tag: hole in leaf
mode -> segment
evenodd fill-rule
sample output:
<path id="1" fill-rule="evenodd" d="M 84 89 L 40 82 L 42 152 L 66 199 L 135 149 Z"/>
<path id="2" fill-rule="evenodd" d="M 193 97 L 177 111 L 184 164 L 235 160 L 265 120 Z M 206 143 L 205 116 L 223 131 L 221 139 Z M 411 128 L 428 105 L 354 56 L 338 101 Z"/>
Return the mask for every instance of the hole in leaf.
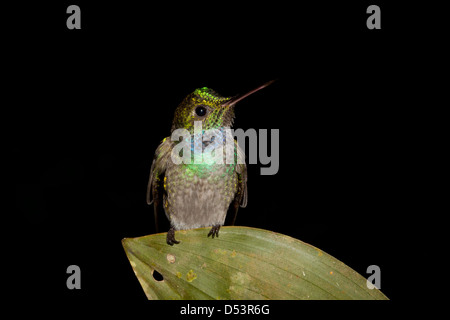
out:
<path id="1" fill-rule="evenodd" d="M 157 281 L 162 281 L 164 279 L 163 277 L 158 271 L 154 270 L 153 270 L 153 274 L 152 274 L 154 279 Z"/>

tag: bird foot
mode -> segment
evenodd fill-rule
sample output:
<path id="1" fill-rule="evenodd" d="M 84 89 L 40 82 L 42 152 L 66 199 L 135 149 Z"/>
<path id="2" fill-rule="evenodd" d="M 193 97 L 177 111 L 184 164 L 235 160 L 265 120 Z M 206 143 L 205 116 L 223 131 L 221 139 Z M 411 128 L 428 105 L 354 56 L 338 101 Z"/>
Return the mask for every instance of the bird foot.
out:
<path id="1" fill-rule="evenodd" d="M 219 225 L 213 225 L 207 236 L 209 237 L 211 235 L 214 240 L 215 235 L 216 236 L 219 237 L 219 230 L 221 226 Z"/>
<path id="2" fill-rule="evenodd" d="M 169 245 L 173 246 L 173 244 L 179 244 L 180 242 L 175 239 L 175 231 L 174 227 L 170 227 L 170 228 L 167 233 L 166 241 Z"/>

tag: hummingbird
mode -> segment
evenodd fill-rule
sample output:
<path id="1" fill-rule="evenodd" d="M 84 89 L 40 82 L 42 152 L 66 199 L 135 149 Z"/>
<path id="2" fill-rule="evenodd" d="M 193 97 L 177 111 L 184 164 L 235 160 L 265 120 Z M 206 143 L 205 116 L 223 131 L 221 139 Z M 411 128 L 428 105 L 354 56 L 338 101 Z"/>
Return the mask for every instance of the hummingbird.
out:
<path id="1" fill-rule="evenodd" d="M 228 209 L 232 207 L 233 216 L 232 225 L 235 221 L 239 207 L 245 208 L 248 200 L 247 179 L 247 168 L 245 163 L 213 163 L 207 164 L 185 163 L 175 164 L 171 158 L 172 150 L 179 141 L 172 141 L 170 136 L 163 139 L 156 150 L 151 167 L 147 190 L 146 200 L 148 205 L 153 204 L 156 229 L 158 233 L 158 212 L 161 205 L 170 223 L 166 238 L 167 245 L 171 245 L 180 243 L 175 238 L 175 231 L 207 227 L 212 227 L 206 237 L 218 237 L 220 227 L 224 224 Z M 231 97 L 223 97 L 213 90 L 206 87 L 198 88 L 184 98 L 176 109 L 172 123 L 171 132 L 177 129 L 185 129 L 189 131 L 192 141 L 194 137 L 194 122 L 201 121 L 202 130 L 218 130 L 222 132 L 232 127 L 235 116 L 234 107 L 241 100 L 273 83 L 272 80 L 244 94 Z M 234 153 L 243 157 L 244 153 L 233 138 L 235 148 Z M 208 141 L 202 141 L 202 149 L 208 145 Z"/>

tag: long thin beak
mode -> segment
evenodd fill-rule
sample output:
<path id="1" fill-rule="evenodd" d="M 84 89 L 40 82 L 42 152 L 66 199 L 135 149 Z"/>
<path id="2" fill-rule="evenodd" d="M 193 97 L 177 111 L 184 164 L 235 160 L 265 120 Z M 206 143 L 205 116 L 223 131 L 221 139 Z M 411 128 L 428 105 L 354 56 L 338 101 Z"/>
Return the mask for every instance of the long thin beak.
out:
<path id="1" fill-rule="evenodd" d="M 267 82 L 264 84 L 246 93 L 245 94 L 236 96 L 222 104 L 223 107 L 233 105 L 247 97 L 264 88 L 276 81 L 276 79 Z"/>

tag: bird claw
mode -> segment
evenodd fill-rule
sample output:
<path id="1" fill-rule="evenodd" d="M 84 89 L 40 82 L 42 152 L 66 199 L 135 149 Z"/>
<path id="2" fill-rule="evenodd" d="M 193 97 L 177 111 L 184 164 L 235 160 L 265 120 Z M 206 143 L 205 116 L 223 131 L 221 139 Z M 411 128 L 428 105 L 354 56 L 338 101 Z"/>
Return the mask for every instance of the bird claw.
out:
<path id="1" fill-rule="evenodd" d="M 219 237 L 219 230 L 221 226 L 219 225 L 215 225 L 214 227 L 213 225 L 207 236 L 212 236 L 213 240 L 215 236 Z"/>
<path id="2" fill-rule="evenodd" d="M 179 244 L 180 242 L 175 239 L 175 231 L 174 227 L 171 227 L 167 233 L 166 242 L 169 245 L 173 246 L 173 244 Z"/>

